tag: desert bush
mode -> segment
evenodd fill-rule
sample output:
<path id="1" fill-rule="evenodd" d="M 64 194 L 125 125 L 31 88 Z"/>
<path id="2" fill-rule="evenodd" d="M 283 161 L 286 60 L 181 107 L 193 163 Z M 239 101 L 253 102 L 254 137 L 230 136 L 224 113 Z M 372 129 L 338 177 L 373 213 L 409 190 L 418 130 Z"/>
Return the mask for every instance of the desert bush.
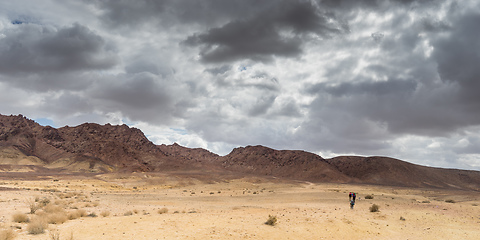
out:
<path id="1" fill-rule="evenodd" d="M 17 213 L 19 212 L 15 213 L 12 217 L 14 222 L 20 223 L 24 223 L 29 222 L 29 220 L 28 215 L 23 213 Z"/>
<path id="2" fill-rule="evenodd" d="M 67 221 L 68 219 L 68 217 L 66 213 L 64 212 L 56 212 L 58 213 L 53 213 L 47 214 L 47 222 L 51 224 L 61 224 Z"/>
<path id="3" fill-rule="evenodd" d="M 452 199 L 447 199 L 449 200 L 445 200 L 445 202 L 450 203 L 456 203 L 456 201 Z"/>
<path id="4" fill-rule="evenodd" d="M 168 213 L 168 209 L 166 208 L 162 208 L 157 211 L 159 215 L 160 214 L 163 214 Z"/>
<path id="5" fill-rule="evenodd" d="M 97 217 L 97 214 L 94 212 L 91 213 L 86 216 L 91 217 Z"/>
<path id="6" fill-rule="evenodd" d="M 379 210 L 379 206 L 375 204 L 374 204 L 369 208 L 370 212 L 378 212 Z"/>
<path id="7" fill-rule="evenodd" d="M 27 203 L 29 207 L 30 211 L 30 214 L 35 214 L 36 211 L 42 207 L 35 201 L 37 200 L 28 200 Z"/>
<path id="8" fill-rule="evenodd" d="M 50 234 L 50 239 L 53 240 L 60 240 L 60 232 L 59 234 L 58 230 L 56 231 L 51 231 Z"/>
<path id="9" fill-rule="evenodd" d="M 38 202 L 41 207 L 48 205 L 50 203 L 50 199 L 46 198 L 44 198 L 38 201 Z"/>
<path id="10" fill-rule="evenodd" d="M 133 215 L 133 212 L 132 211 L 128 211 L 124 213 L 124 216 L 129 216 Z"/>
<path id="11" fill-rule="evenodd" d="M 27 226 L 27 230 L 29 234 L 34 234 L 32 235 L 40 234 L 44 233 L 45 229 L 47 228 L 48 224 L 45 220 L 46 219 L 39 217 L 35 217 L 37 218 L 32 219 L 28 225 Z"/>
<path id="12" fill-rule="evenodd" d="M 12 229 L 4 229 L 0 230 L 0 240 L 11 240 L 15 239 L 17 235 L 15 231 Z"/>
<path id="13" fill-rule="evenodd" d="M 429 203 L 431 202 L 427 200 L 423 200 L 422 203 Z"/>
<path id="14" fill-rule="evenodd" d="M 108 217 L 110 214 L 110 212 L 108 211 L 103 211 L 99 214 L 103 217 Z"/>
<path id="15" fill-rule="evenodd" d="M 365 199 L 372 199 L 375 198 L 371 195 L 367 195 L 366 194 Z"/>
<path id="16" fill-rule="evenodd" d="M 83 209 L 77 209 L 77 210 L 69 212 L 67 215 L 67 217 L 69 220 L 73 220 L 78 218 L 87 216 L 87 212 Z"/>
<path id="17" fill-rule="evenodd" d="M 404 217 L 400 216 L 400 220 L 405 221 L 406 219 Z"/>
<path id="18" fill-rule="evenodd" d="M 63 208 L 60 206 L 52 204 L 50 204 L 46 205 L 43 209 L 46 213 L 54 213 L 65 212 L 64 208 Z"/>
<path id="19" fill-rule="evenodd" d="M 277 222 L 277 217 L 275 216 L 269 215 L 269 217 L 267 221 L 264 223 L 267 225 L 274 226 Z"/>

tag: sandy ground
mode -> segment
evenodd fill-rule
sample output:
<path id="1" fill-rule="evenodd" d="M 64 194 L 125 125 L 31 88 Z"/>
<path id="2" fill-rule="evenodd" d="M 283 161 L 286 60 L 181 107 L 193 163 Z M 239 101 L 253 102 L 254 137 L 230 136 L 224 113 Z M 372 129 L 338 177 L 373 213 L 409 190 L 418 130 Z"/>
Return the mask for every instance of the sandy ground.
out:
<path id="1" fill-rule="evenodd" d="M 316 184 L 305 182 L 290 182 L 274 179 L 246 178 L 223 180 L 199 180 L 184 176 L 180 178 L 163 175 L 137 174 L 127 175 L 100 175 L 95 177 L 67 176 L 44 177 L 40 179 L 0 179 L 0 228 L 11 229 L 16 233 L 15 239 L 54 239 L 52 234 L 57 234 L 58 239 L 333 239 L 480 239 L 480 194 L 476 192 L 446 191 L 426 189 L 412 189 L 359 185 L 333 184 Z M 62 207 L 67 213 L 83 208 L 88 214 L 95 213 L 96 217 L 85 216 L 58 224 L 49 224 L 44 233 L 33 235 L 27 231 L 28 223 L 16 223 L 12 218 L 15 213 L 25 213 L 32 219 L 29 206 L 36 199 L 38 203 L 43 199 L 49 199 L 51 203 Z M 352 190 L 358 195 L 354 209 L 349 208 L 348 194 Z M 264 224 L 270 216 L 275 216 L 278 221 L 274 226 Z M 379 212 L 369 212 L 373 203 L 379 206 Z M 369 194 L 374 199 L 364 199 Z"/>

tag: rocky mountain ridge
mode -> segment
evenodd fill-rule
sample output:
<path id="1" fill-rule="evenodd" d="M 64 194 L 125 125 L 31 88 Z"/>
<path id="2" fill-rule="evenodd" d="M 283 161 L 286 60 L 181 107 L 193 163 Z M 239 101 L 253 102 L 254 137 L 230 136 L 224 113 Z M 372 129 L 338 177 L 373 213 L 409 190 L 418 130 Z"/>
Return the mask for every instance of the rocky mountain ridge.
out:
<path id="1" fill-rule="evenodd" d="M 21 172 L 42 172 L 46 171 L 98 173 L 113 172 L 157 172 L 180 171 L 226 172 L 262 176 L 267 176 L 315 182 L 355 183 L 378 184 L 411 187 L 426 187 L 480 190 L 480 172 L 472 171 L 426 167 L 387 157 L 374 157 L 344 156 L 327 159 L 309 152 L 294 150 L 276 150 L 262 146 L 251 146 L 235 148 L 227 156 L 221 156 L 200 148 L 187 148 L 177 144 L 167 145 L 156 145 L 149 141 L 141 130 L 123 125 L 116 126 L 108 124 L 85 123 L 75 127 L 64 126 L 59 129 L 41 125 L 21 115 L 15 116 L 0 115 L 0 172 L 16 171 Z"/>

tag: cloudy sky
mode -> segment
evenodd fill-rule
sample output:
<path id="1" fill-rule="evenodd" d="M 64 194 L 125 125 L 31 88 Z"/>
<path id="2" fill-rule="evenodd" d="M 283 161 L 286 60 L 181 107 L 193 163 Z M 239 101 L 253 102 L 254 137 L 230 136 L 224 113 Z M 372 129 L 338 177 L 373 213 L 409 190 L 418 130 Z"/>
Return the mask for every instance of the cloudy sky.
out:
<path id="1" fill-rule="evenodd" d="M 310 0 L 201 0 L 131 0 L 18 0 L 0 2 L 0 114 L 22 114 L 43 124 L 57 127 L 78 125 L 85 122 L 124 124 L 141 129 L 155 144 L 171 144 L 175 142 L 188 147 L 201 147 L 221 155 L 227 154 L 235 147 L 258 144 L 278 149 L 298 149 L 316 153 L 326 158 L 339 155 L 388 156 L 427 166 L 480 170 L 480 2 L 473 0 Z"/>

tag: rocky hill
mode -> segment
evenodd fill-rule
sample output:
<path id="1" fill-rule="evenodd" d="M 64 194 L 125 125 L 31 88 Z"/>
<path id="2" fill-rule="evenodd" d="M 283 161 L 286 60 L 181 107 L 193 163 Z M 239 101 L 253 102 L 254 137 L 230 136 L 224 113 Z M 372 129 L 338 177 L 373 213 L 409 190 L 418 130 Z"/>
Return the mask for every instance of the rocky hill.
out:
<path id="1" fill-rule="evenodd" d="M 15 116 L 0 115 L 0 172 L 58 173 L 85 172 L 95 173 L 140 171 L 145 172 L 200 171 L 207 172 L 244 174 L 275 177 L 317 182 L 356 183 L 377 184 L 412 187 L 427 187 L 465 189 L 480 191 L 480 172 L 460 170 L 425 167 L 386 157 L 372 157 L 344 156 L 327 159 L 309 152 L 288 150 L 276 150 L 262 146 L 251 146 L 235 148 L 231 153 L 225 156 L 220 156 L 200 148 L 187 148 L 177 144 L 169 145 L 156 145 L 149 141 L 140 130 L 123 125 L 118 126 L 87 123 L 74 127 L 67 126 L 60 128 L 45 127 L 21 115 Z"/>

